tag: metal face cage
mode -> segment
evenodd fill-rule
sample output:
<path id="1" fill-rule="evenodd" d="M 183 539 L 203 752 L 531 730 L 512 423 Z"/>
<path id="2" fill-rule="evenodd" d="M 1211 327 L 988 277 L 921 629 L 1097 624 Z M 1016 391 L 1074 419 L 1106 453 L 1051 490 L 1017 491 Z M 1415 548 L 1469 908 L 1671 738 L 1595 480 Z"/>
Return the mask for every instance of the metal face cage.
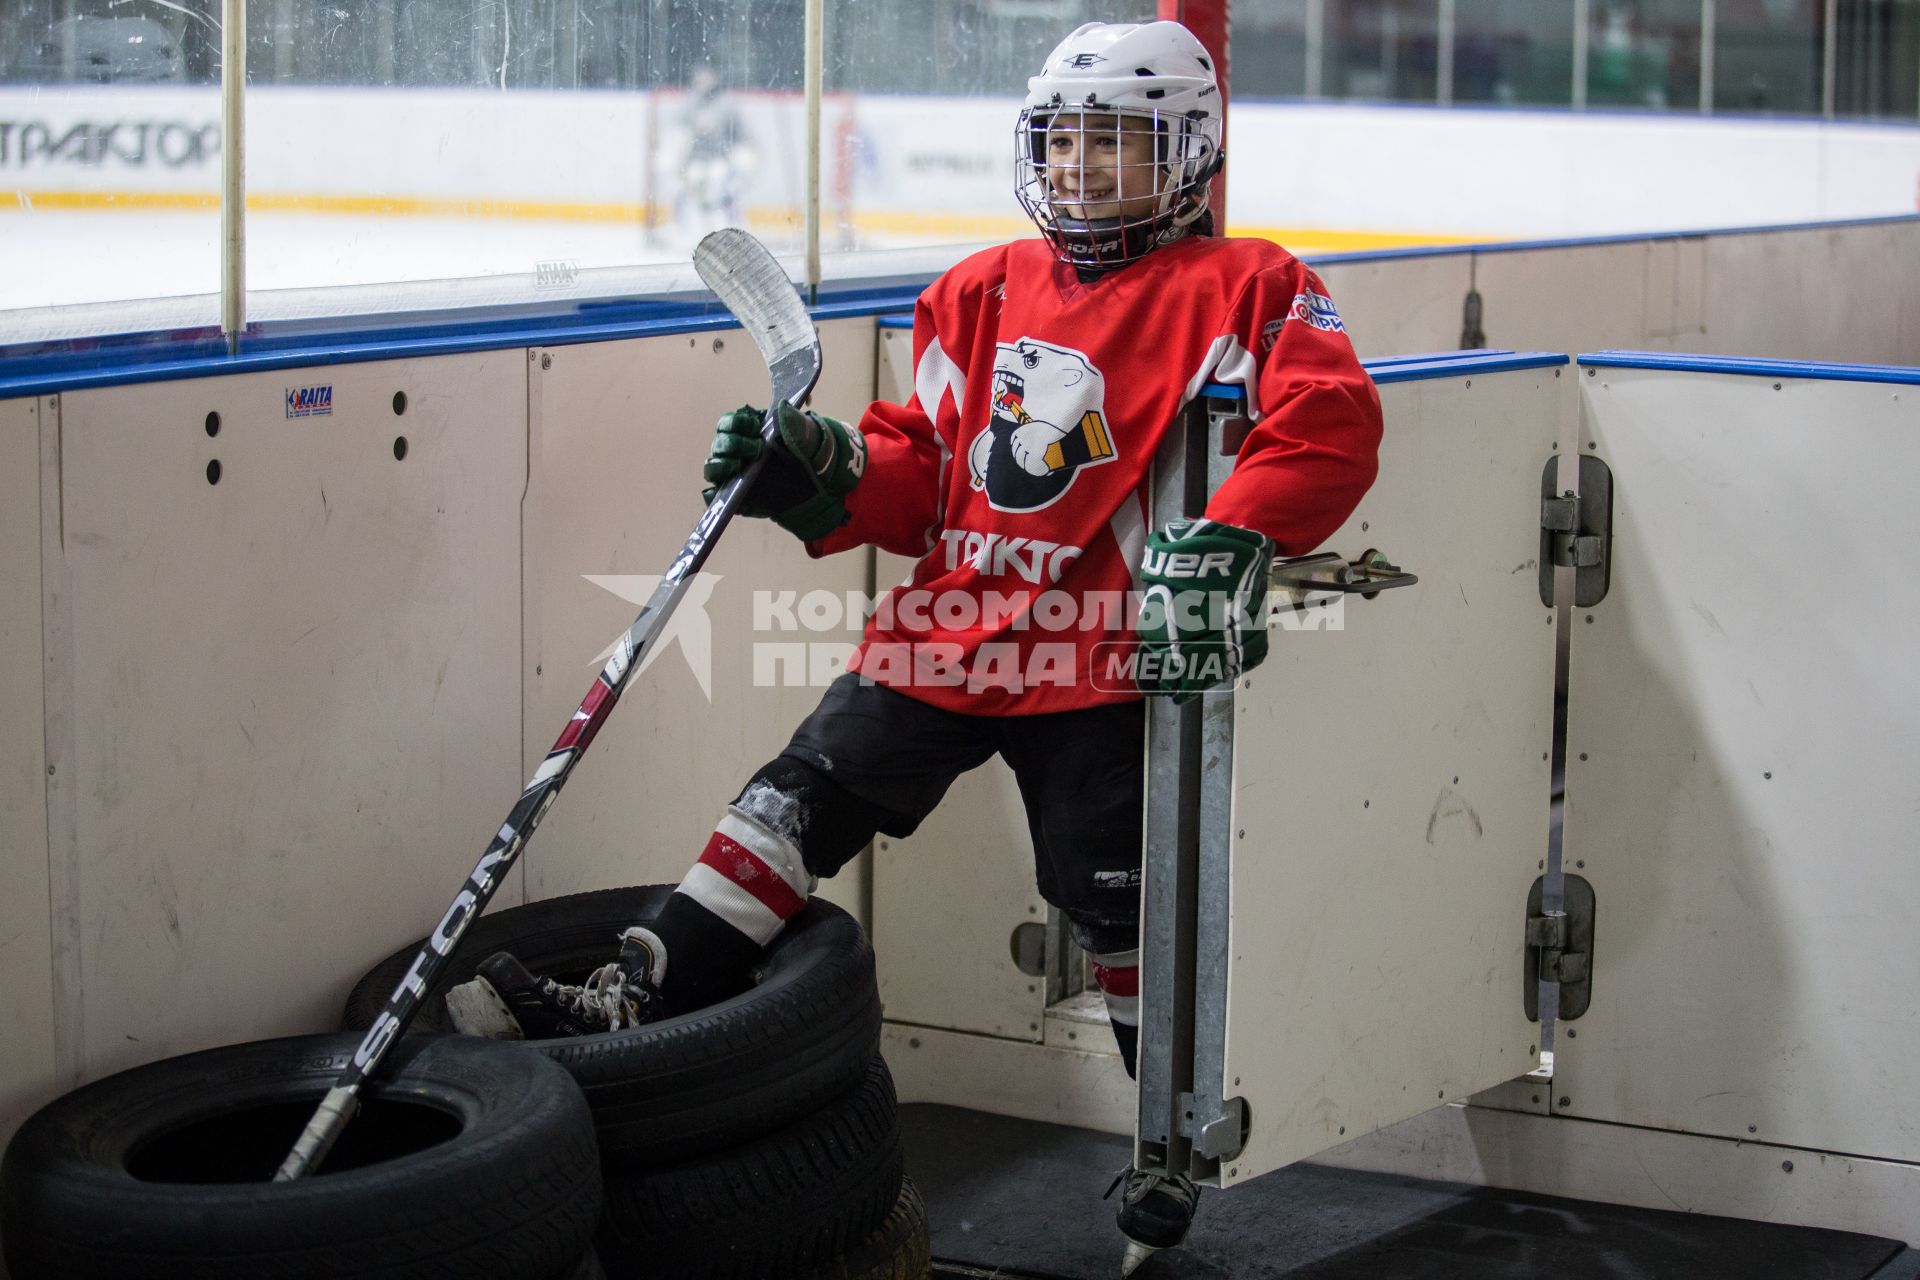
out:
<path id="1" fill-rule="evenodd" d="M 1023 110 L 1016 128 L 1016 194 L 1026 212 L 1063 261 L 1080 269 L 1107 270 L 1133 262 L 1158 246 L 1180 238 L 1207 207 L 1208 184 L 1219 163 L 1213 141 L 1191 119 L 1152 109 L 1118 109 L 1093 102 L 1069 106 L 1056 102 Z"/>

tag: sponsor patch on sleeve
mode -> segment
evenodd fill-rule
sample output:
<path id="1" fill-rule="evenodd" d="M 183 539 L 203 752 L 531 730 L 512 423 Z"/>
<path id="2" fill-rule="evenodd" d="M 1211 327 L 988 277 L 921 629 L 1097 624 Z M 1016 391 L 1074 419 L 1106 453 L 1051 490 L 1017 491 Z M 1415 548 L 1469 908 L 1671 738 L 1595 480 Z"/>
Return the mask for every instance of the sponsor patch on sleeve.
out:
<path id="1" fill-rule="evenodd" d="M 1344 323 L 1338 314 L 1333 301 L 1326 295 L 1310 290 L 1306 290 L 1296 295 L 1292 302 L 1287 318 L 1300 320 L 1314 328 L 1330 332 L 1344 332 Z"/>

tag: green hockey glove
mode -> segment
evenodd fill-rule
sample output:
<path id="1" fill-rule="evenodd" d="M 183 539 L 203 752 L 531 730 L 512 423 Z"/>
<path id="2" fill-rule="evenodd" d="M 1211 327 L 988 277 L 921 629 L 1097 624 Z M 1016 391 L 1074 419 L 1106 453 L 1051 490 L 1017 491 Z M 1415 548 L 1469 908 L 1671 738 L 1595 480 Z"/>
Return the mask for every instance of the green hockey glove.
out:
<path id="1" fill-rule="evenodd" d="M 782 402 L 777 424 L 779 438 L 739 511 L 742 515 L 771 518 L 802 540 L 815 540 L 843 525 L 849 517 L 844 501 L 863 475 L 867 457 L 864 437 L 856 428 L 821 414 L 804 412 Z M 760 435 L 763 411 L 744 405 L 719 419 L 703 474 L 709 485 L 702 496 L 710 505 L 718 488 L 744 470 L 767 447 Z"/>
<path id="2" fill-rule="evenodd" d="M 1143 693 L 1188 701 L 1210 687 L 1230 683 L 1262 662 L 1267 654 L 1266 602 L 1274 543 L 1262 534 L 1227 524 L 1202 519 L 1177 521 L 1149 534 L 1142 566 L 1144 593 L 1137 629 L 1141 644 L 1135 678 Z"/>

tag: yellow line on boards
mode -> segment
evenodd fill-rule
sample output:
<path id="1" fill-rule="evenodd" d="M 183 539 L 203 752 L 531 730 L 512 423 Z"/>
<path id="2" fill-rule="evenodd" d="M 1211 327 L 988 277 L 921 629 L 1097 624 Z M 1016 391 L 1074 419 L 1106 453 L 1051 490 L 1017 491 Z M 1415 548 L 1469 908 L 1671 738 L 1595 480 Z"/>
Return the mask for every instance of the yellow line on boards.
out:
<path id="1" fill-rule="evenodd" d="M 1233 226 L 1230 230 L 1234 236 L 1265 239 L 1281 245 L 1295 252 L 1334 252 L 1392 248 L 1457 246 L 1494 242 L 1502 238 L 1493 236 L 1467 236 L 1401 232 L 1378 232 L 1315 227 L 1281 228 Z"/>
<path id="2" fill-rule="evenodd" d="M 1341 251 L 1390 248 L 1463 245 L 1491 242 L 1501 237 L 1410 232 L 1372 231 L 1317 227 L 1235 227 L 1230 228 L 1235 236 L 1265 239 L 1297 251 Z M 1004 239 L 1031 233 L 1031 224 L 1022 217 L 962 214 L 928 214 L 893 212 L 859 212 L 849 219 L 859 230 L 889 234 L 950 237 L 957 241 Z"/>
<path id="3" fill-rule="evenodd" d="M 15 211 L 29 213 L 42 210 L 82 211 L 213 211 L 219 208 L 219 196 L 212 192 L 105 192 L 29 191 L 15 190 L 11 202 L 0 197 L 0 212 Z"/>
<path id="4" fill-rule="evenodd" d="M 1008 239 L 1032 233 L 1033 224 L 1024 217 L 1007 215 L 952 214 L 882 211 L 853 213 L 850 221 L 861 230 L 886 234 L 949 237 L 956 241 L 979 241 Z"/>
<path id="5" fill-rule="evenodd" d="M 264 214 L 311 214 L 340 216 L 431 217 L 632 224 L 648 221 L 647 205 L 609 202 L 529 201 L 484 198 L 255 193 L 246 197 L 248 210 Z M 211 212 L 220 208 L 216 192 L 122 191 L 15 191 L 10 202 L 0 193 L 0 211 Z M 1012 216 L 865 211 L 847 216 L 828 210 L 829 225 L 839 222 L 869 233 L 975 241 L 1005 239 L 1031 232 L 1026 219 Z M 1309 227 L 1234 226 L 1234 235 L 1270 240 L 1297 252 L 1329 252 L 1485 243 L 1500 237 Z M 799 211 L 791 206 L 762 206 L 748 209 L 748 223 L 756 228 L 798 225 Z M 672 220 L 671 209 L 656 205 L 651 212 L 655 224 Z"/>
<path id="6" fill-rule="evenodd" d="M 412 216 L 606 222 L 632 222 L 642 218 L 645 207 L 637 204 L 360 195 L 280 194 L 255 192 L 246 197 L 248 210 L 263 213 L 301 213 L 358 216 Z M 16 191 L 12 203 L 0 198 L 0 210 L 129 211 L 217 210 L 220 196 L 213 192 L 120 192 Z"/>

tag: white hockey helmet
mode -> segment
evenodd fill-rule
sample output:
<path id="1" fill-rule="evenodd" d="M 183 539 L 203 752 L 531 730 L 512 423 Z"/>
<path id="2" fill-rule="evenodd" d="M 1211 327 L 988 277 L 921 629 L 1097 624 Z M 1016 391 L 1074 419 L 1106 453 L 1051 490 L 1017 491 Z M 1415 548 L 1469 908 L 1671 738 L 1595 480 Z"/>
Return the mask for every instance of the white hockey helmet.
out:
<path id="1" fill-rule="evenodd" d="M 1221 166 L 1223 111 L 1213 60 L 1193 33 L 1174 21 L 1139 24 L 1088 23 L 1075 30 L 1049 54 L 1040 74 L 1032 78 L 1016 130 L 1016 195 L 1063 262 L 1088 270 L 1120 266 L 1180 237 L 1206 211 L 1210 182 Z M 1084 207 L 1062 198 L 1048 174 L 1047 137 L 1050 130 L 1077 130 L 1086 116 L 1116 116 L 1144 120 L 1156 137 L 1154 162 L 1137 189 L 1155 194 L 1152 212 L 1093 218 L 1083 216 Z"/>

